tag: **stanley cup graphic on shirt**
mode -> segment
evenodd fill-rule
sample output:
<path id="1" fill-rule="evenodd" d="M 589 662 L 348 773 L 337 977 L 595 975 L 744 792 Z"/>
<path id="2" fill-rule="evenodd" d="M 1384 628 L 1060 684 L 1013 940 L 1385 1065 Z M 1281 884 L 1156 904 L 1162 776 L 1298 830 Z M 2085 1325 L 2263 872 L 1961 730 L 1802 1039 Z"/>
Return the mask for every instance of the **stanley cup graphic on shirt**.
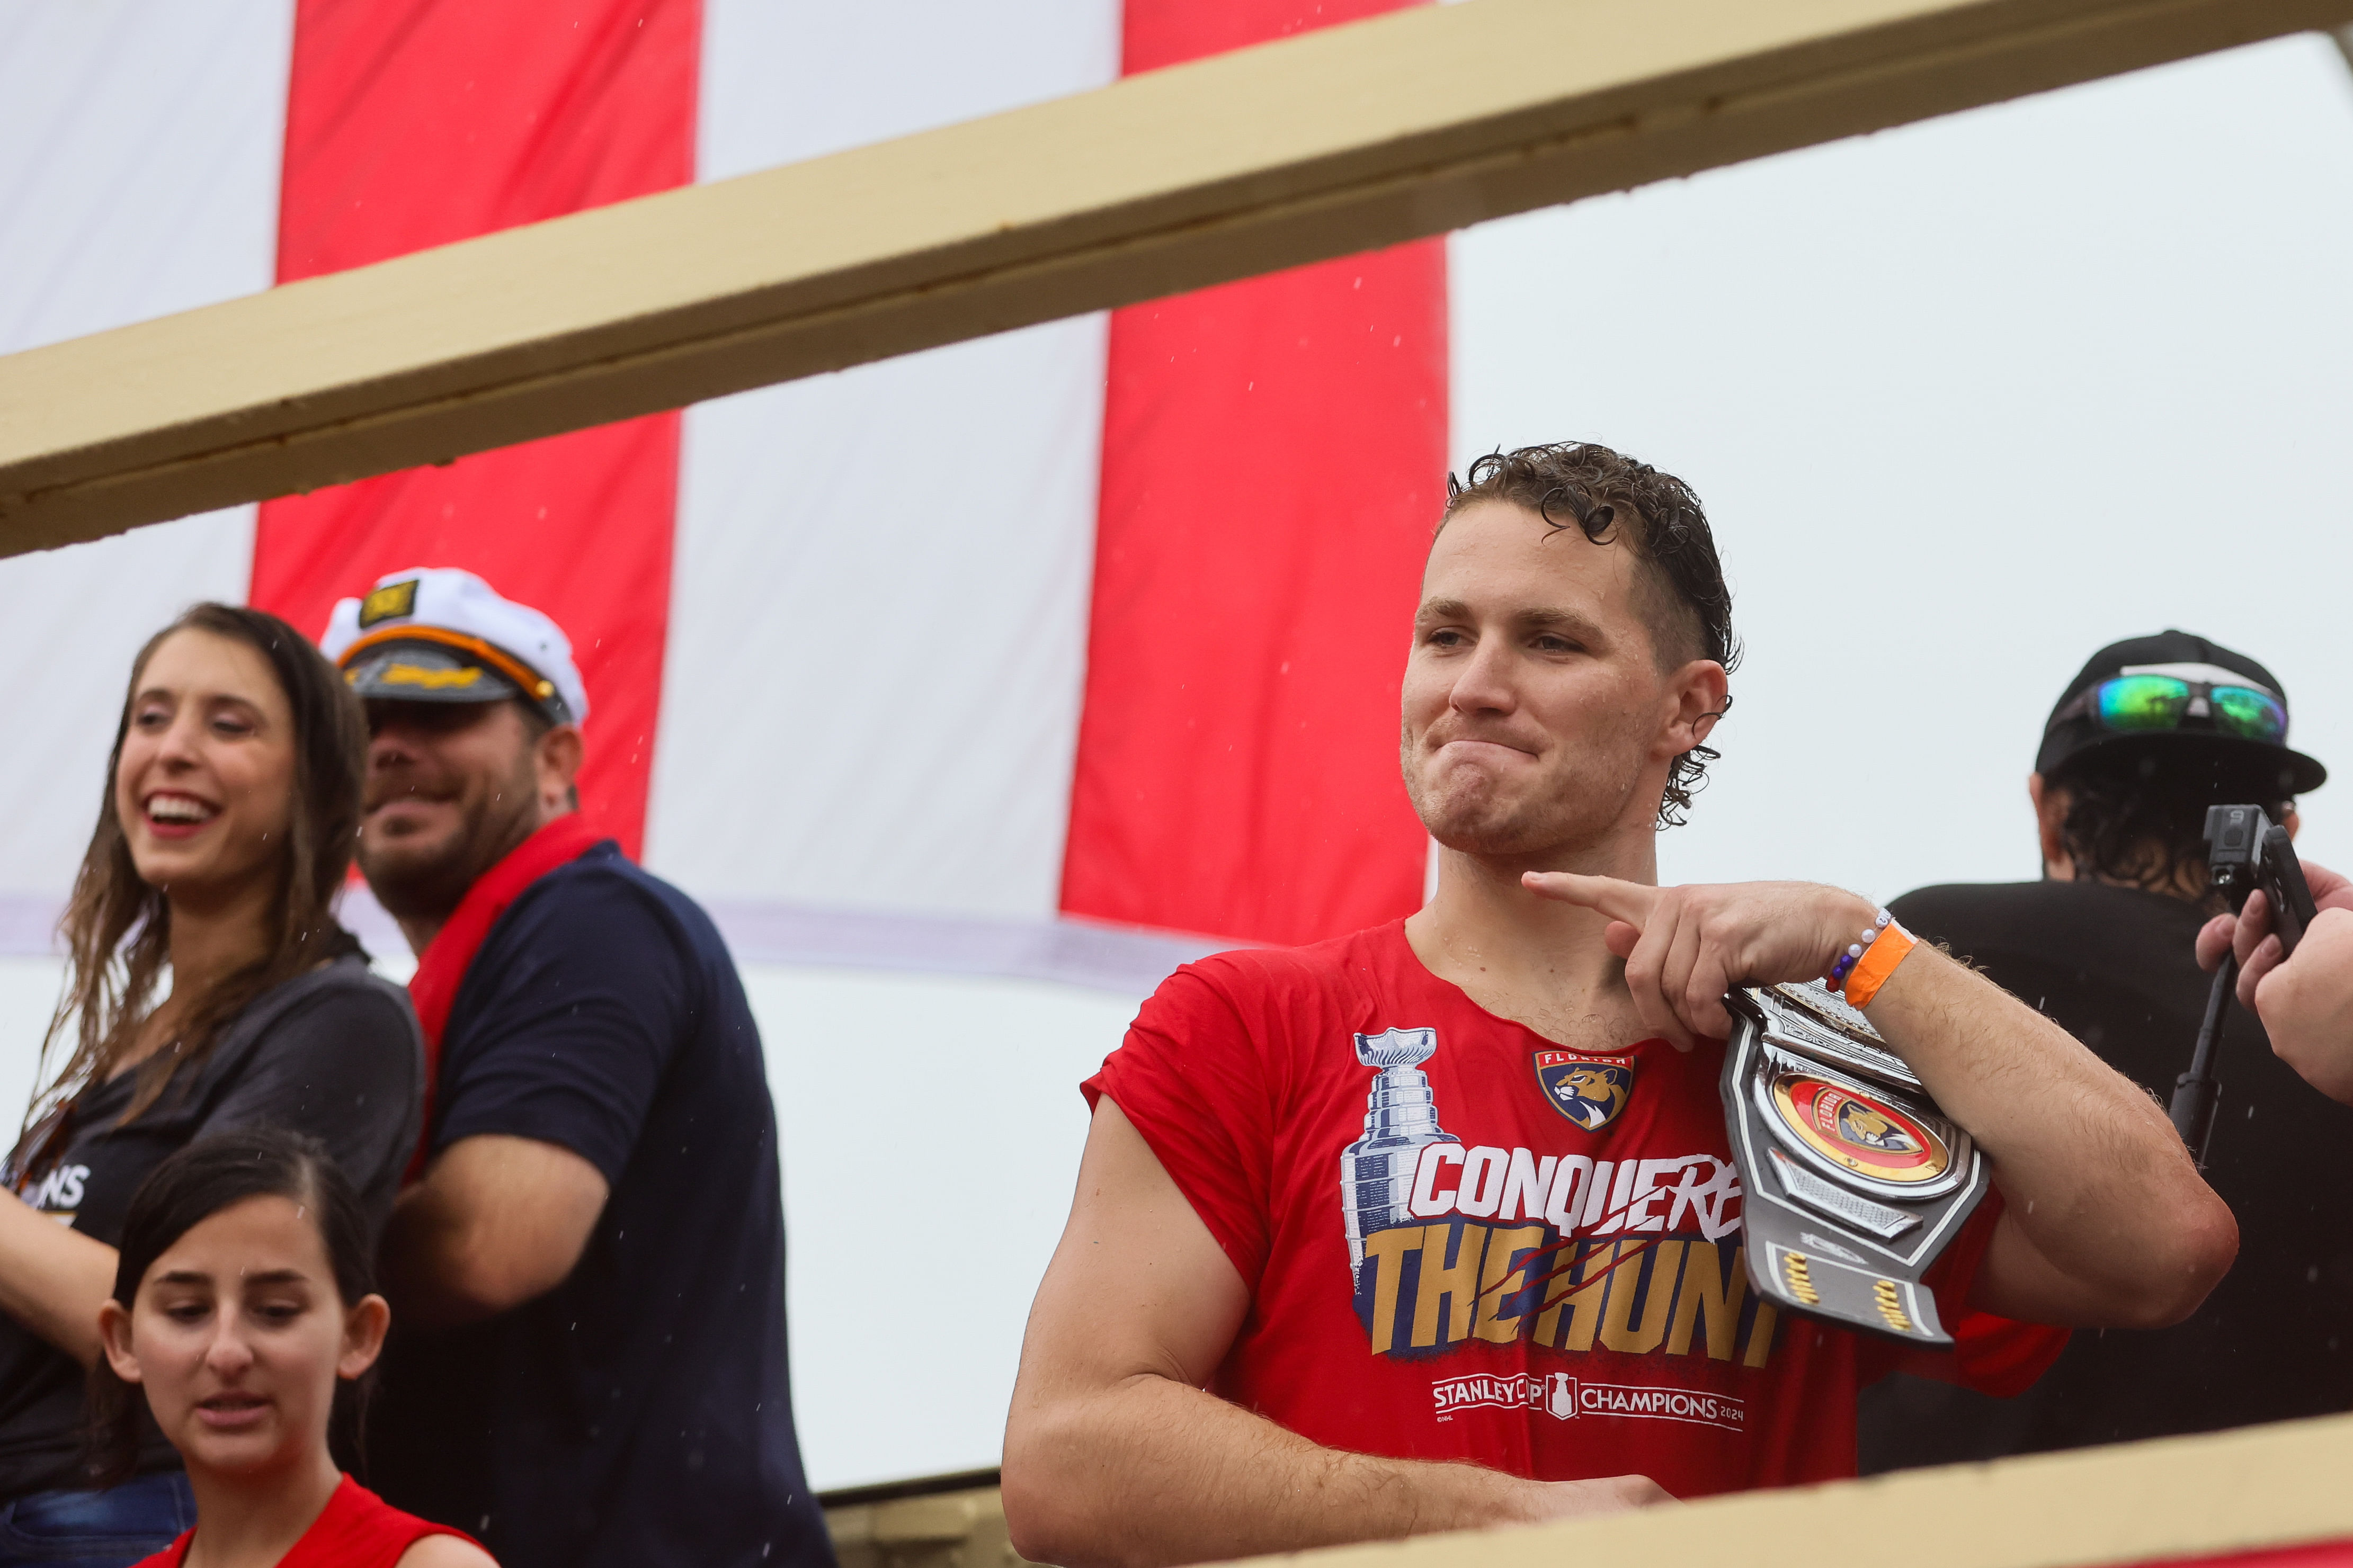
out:
<path id="1" fill-rule="evenodd" d="M 1428 1144 L 1461 1142 L 1440 1127 L 1428 1076 L 1418 1068 L 1438 1048 L 1434 1028 L 1389 1029 L 1377 1036 L 1355 1035 L 1356 1056 L 1361 1064 L 1379 1069 L 1371 1087 L 1362 1138 L 1344 1150 L 1340 1159 L 1343 1204 L 1353 1278 L 1362 1272 L 1366 1235 L 1410 1219 L 1410 1191 L 1421 1149 Z"/>

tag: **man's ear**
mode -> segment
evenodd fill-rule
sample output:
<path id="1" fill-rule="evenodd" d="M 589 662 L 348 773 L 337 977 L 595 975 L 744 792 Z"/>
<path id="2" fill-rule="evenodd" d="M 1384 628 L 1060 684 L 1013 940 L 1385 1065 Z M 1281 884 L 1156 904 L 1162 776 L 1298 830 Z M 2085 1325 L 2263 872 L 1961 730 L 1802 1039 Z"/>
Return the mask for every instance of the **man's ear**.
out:
<path id="1" fill-rule="evenodd" d="M 347 1312 L 343 1352 L 337 1362 L 338 1377 L 352 1382 L 364 1374 L 379 1357 L 387 1332 L 390 1314 L 385 1297 L 371 1292 Z"/>
<path id="2" fill-rule="evenodd" d="M 2282 824 L 2292 841 L 2300 830 L 2300 814 L 2291 805 L 2284 816 Z"/>
<path id="3" fill-rule="evenodd" d="M 563 724 L 553 727 L 539 738 L 535 749 L 535 768 L 543 816 L 550 819 L 577 805 L 573 791 L 585 752 L 581 732 L 575 724 Z"/>
<path id="4" fill-rule="evenodd" d="M 115 1300 L 108 1298 L 100 1307 L 99 1322 L 102 1352 L 115 1373 L 124 1383 L 136 1385 L 142 1381 L 142 1374 L 132 1347 L 130 1314 Z"/>
<path id="5" fill-rule="evenodd" d="M 1683 666 L 1672 677 L 1669 687 L 1675 702 L 1662 743 L 1669 757 L 1677 756 L 1704 742 L 1728 706 L 1728 676 L 1722 664 L 1711 659 L 1694 659 Z"/>
<path id="6" fill-rule="evenodd" d="M 2075 879 L 2075 866 L 2064 845 L 2063 824 L 2072 801 L 2064 786 L 2052 786 L 2039 772 L 2029 775 L 2028 791 L 2038 826 L 2038 847 L 2046 879 L 2067 881 Z"/>

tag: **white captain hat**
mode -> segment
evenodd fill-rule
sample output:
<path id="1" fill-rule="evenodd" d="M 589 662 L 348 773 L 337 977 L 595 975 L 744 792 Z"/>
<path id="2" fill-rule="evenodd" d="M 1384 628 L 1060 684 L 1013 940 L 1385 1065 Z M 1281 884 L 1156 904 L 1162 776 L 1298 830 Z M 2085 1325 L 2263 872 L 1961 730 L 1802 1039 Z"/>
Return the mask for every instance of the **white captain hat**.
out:
<path id="1" fill-rule="evenodd" d="M 519 699 L 536 707 L 554 723 L 580 723 L 588 714 L 588 700 L 565 634 L 548 615 L 501 596 L 479 576 L 464 570 L 421 568 L 388 574 L 364 597 L 341 599 L 334 606 L 321 647 L 362 699 L 438 702 L 484 702 Z"/>

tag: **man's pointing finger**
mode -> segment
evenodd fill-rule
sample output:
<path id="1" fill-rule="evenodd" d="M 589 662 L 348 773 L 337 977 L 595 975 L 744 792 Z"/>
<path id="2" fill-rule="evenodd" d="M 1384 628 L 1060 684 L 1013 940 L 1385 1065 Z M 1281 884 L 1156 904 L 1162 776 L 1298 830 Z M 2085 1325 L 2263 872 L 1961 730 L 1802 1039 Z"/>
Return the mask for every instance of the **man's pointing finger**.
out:
<path id="1" fill-rule="evenodd" d="M 1523 875 L 1524 886 L 1544 897 L 1591 908 L 1613 919 L 1641 928 L 1647 921 L 1661 894 L 1657 888 L 1607 877 L 1559 872 L 1527 872 Z"/>

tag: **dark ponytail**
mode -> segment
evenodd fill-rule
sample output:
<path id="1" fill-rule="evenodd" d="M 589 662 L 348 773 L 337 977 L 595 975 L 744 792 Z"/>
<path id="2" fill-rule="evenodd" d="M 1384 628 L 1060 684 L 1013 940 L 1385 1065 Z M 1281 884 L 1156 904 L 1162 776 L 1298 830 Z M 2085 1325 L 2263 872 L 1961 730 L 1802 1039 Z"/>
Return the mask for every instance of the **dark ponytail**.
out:
<path id="1" fill-rule="evenodd" d="M 374 1291 L 373 1258 L 365 1219 L 357 1196 L 322 1143 L 312 1138 L 286 1131 L 256 1128 L 199 1139 L 165 1158 L 143 1180 L 129 1203 L 111 1299 L 127 1312 L 134 1307 L 139 1283 L 159 1257 L 195 1226 L 215 1214 L 252 1197 L 276 1196 L 293 1201 L 317 1224 L 343 1306 L 347 1309 Z M 89 1484 L 101 1489 L 117 1485 L 138 1473 L 142 1434 L 150 1430 L 142 1392 L 120 1379 L 102 1352 L 91 1369 L 88 1385 L 84 1463 Z M 356 1452 L 372 1374 L 337 1389 L 332 1432 Z"/>

